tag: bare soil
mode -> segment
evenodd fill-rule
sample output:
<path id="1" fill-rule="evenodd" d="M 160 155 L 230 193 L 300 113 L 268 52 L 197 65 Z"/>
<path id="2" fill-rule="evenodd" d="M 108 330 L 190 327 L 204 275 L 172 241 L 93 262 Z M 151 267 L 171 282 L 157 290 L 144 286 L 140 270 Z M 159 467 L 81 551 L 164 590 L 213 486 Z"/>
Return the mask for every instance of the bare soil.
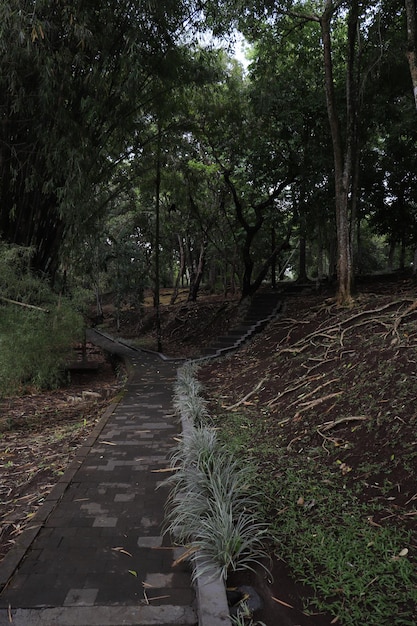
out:
<path id="1" fill-rule="evenodd" d="M 289 454 L 299 454 L 319 448 L 328 467 L 344 474 L 352 485 L 360 484 L 363 500 L 382 503 L 378 516 L 369 520 L 370 524 L 394 524 L 415 529 L 417 490 L 415 479 L 417 468 L 417 308 L 414 286 L 410 279 L 398 277 L 389 281 L 375 280 L 359 285 L 353 308 L 336 308 L 332 292 L 316 293 L 314 289 L 285 295 L 285 313 L 245 347 L 231 356 L 206 365 L 199 372 L 213 411 L 223 420 L 237 410 L 245 412 L 256 423 L 256 436 L 265 442 L 265 456 L 258 461 L 265 472 L 274 472 L 274 455 L 269 444 L 274 441 Z M 53 392 L 33 393 L 0 401 L 0 467 L 2 478 L 0 489 L 0 558 L 9 550 L 98 419 L 112 396 L 118 393 L 124 381 L 100 351 L 90 346 L 90 355 L 99 362 L 98 370 L 74 375 L 66 387 Z M 236 323 L 240 313 L 237 298 L 202 296 L 198 303 L 187 303 L 184 299 L 173 305 L 164 302 L 161 308 L 161 340 L 164 353 L 174 356 L 199 357 L 202 349 Z M 261 588 L 266 605 L 255 617 L 268 625 L 293 626 L 329 626 L 330 616 L 305 616 L 302 610 L 302 597 L 309 591 L 293 583 L 285 565 L 276 554 L 274 558 L 274 584 L 246 579 Z M 113 310 L 109 305 L 106 309 L 102 329 L 120 335 L 146 348 L 155 349 L 157 344 L 156 319 L 151 306 L 141 311 L 122 310 L 118 332 Z M 84 390 L 101 394 L 92 400 Z"/>
<path id="2" fill-rule="evenodd" d="M 333 476 L 340 474 L 365 504 L 377 505 L 378 513 L 368 518 L 368 524 L 376 526 L 390 525 L 413 530 L 413 542 L 407 557 L 415 560 L 417 555 L 416 511 L 417 433 L 416 385 L 417 369 L 417 304 L 414 285 L 407 278 L 361 284 L 352 308 L 338 308 L 330 294 L 299 293 L 285 296 L 285 313 L 244 348 L 230 357 L 204 367 L 200 372 L 217 426 L 227 428 L 235 412 L 246 415 L 245 428 L 251 429 L 256 440 L 257 459 L 261 480 L 276 476 L 282 464 L 278 460 L 284 449 L 288 461 L 294 456 L 308 463 L 308 458 L 317 457 Z M 336 622 L 326 615 L 305 616 L 299 600 L 309 591 L 294 584 L 280 555 L 276 553 L 274 560 L 274 582 L 268 585 L 261 576 L 253 583 L 263 588 L 265 608 L 255 616 L 269 625 L 277 624 L 326 626 Z M 272 520 L 283 514 L 277 497 L 276 506 L 272 502 L 269 513 Z"/>

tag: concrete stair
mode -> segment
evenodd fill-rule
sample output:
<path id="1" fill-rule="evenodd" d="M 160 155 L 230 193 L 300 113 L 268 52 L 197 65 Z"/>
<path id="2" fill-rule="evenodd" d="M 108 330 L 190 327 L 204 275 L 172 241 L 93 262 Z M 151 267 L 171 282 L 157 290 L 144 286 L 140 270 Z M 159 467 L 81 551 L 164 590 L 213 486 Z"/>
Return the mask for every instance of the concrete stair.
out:
<path id="1" fill-rule="evenodd" d="M 265 291 L 255 294 L 248 308 L 239 325 L 229 331 L 227 335 L 220 337 L 209 346 L 203 349 L 202 358 L 211 358 L 221 356 L 238 349 L 255 335 L 263 330 L 269 322 L 276 318 L 280 313 L 282 309 L 282 295 L 272 290 L 270 291 Z"/>

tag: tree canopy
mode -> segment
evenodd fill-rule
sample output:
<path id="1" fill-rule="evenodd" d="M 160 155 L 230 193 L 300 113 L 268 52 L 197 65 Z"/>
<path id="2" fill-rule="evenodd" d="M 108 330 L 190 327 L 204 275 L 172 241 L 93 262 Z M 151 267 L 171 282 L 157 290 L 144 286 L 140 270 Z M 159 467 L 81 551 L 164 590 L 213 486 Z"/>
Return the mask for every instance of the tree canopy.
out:
<path id="1" fill-rule="evenodd" d="M 124 272 L 123 289 L 138 292 L 155 279 L 155 258 L 162 283 L 174 285 L 187 276 L 192 300 L 203 282 L 210 288 L 238 284 L 242 296 L 251 295 L 266 279 L 275 282 L 277 265 L 282 274 L 289 256 L 297 251 L 286 271 L 299 280 L 338 276 L 339 303 L 349 303 L 355 271 L 366 271 L 364 247 L 373 235 L 386 244 L 387 268 L 399 247 L 398 265 L 406 266 L 416 246 L 415 197 L 415 3 L 334 1 L 284 2 L 225 0 L 219 3 L 185 0 L 70 3 L 22 0 L 2 3 L 0 10 L 0 236 L 4 242 L 32 248 L 31 268 L 53 281 L 63 274 L 84 272 L 95 285 L 101 273 Z M 235 29 L 245 36 L 250 51 L 247 68 L 242 68 L 232 54 Z"/>

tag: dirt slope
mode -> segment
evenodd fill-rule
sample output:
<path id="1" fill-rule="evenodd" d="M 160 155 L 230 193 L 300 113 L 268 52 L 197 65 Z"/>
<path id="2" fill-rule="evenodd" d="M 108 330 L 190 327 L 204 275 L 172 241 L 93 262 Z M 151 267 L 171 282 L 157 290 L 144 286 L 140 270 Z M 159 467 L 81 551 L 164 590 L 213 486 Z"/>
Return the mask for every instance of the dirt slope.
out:
<path id="1" fill-rule="evenodd" d="M 320 473 L 335 491 L 346 490 L 370 510 L 366 524 L 375 528 L 397 527 L 412 532 L 410 544 L 399 553 L 415 562 L 417 555 L 416 509 L 417 437 L 417 305 L 414 286 L 407 279 L 393 282 L 374 282 L 361 286 L 352 308 L 342 309 L 335 306 L 333 298 L 304 293 L 286 296 L 285 313 L 242 350 L 230 357 L 203 367 L 198 375 L 205 386 L 215 424 L 228 441 L 236 441 L 238 455 L 256 458 L 260 482 L 269 495 L 268 518 L 277 525 L 288 512 L 279 492 L 280 478 L 288 468 L 294 468 L 294 476 L 303 475 L 305 481 L 294 495 L 300 508 L 313 514 L 318 506 L 313 497 L 307 500 L 309 471 Z M 324 615 L 308 617 L 270 598 L 277 598 L 296 608 L 304 591 L 286 577 L 287 569 L 280 557 L 286 552 L 279 549 L 274 562 L 276 581 L 263 595 L 269 600 L 266 612 L 255 615 L 267 624 L 321 624 L 339 623 Z M 329 516 L 337 515 L 329 502 Z M 302 545 L 301 541 L 293 541 L 294 549 Z"/>

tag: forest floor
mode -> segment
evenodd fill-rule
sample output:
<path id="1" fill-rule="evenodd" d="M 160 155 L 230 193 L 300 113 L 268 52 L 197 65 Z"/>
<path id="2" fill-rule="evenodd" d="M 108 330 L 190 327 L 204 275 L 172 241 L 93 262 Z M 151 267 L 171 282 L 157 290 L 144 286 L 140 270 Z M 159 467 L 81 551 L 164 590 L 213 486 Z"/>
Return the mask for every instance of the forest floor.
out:
<path id="1" fill-rule="evenodd" d="M 417 310 L 414 285 L 409 279 L 397 277 L 388 281 L 374 279 L 359 286 L 352 308 L 337 308 L 332 293 L 316 293 L 314 289 L 285 295 L 285 313 L 237 353 L 203 366 L 199 372 L 216 426 L 241 454 L 256 457 L 260 478 L 269 490 L 269 505 L 263 510 L 277 526 L 291 506 L 280 497 L 279 484 L 290 466 L 301 479 L 293 496 L 302 515 L 319 515 L 318 496 L 308 492 L 307 477 L 313 472 L 324 476 L 323 481 L 345 494 L 351 491 L 370 512 L 365 521 L 371 529 L 392 526 L 411 532 L 408 543 L 389 558 L 416 562 L 417 474 Z M 74 375 L 68 385 L 62 389 L 0 400 L 0 468 L 3 479 L 0 488 L 0 559 L 10 549 L 110 401 L 123 386 L 123 372 L 118 375 L 100 351 L 88 345 L 89 358 L 98 360 L 98 370 Z M 233 326 L 239 316 L 238 299 L 202 295 L 198 303 L 187 303 L 183 296 L 175 305 L 161 305 L 161 342 L 165 355 L 192 357 L 201 355 L 201 348 Z M 262 590 L 266 606 L 256 617 L 267 624 L 328 626 L 339 619 L 320 609 L 315 616 L 304 611 L 302 600 L 311 590 L 293 582 L 289 574 L 290 560 L 284 550 L 273 555 L 274 584 Z M 122 311 L 119 334 L 141 347 L 156 349 L 155 318 L 150 305 L 141 313 L 131 310 Z M 116 335 L 114 313 L 107 307 L 102 329 Z M 307 572 L 297 578 L 311 583 Z M 328 515 L 338 515 L 329 507 Z"/>

